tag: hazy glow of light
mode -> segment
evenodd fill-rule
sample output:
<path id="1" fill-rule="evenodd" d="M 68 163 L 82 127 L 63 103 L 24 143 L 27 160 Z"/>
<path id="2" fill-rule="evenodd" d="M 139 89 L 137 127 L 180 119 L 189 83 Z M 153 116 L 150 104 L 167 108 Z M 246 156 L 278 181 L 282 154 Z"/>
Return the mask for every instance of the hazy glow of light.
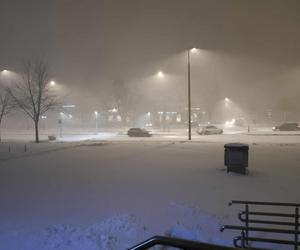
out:
<path id="1" fill-rule="evenodd" d="M 8 70 L 2 70 L 1 73 L 6 74 L 10 73 L 9 72 Z"/>
<path id="2" fill-rule="evenodd" d="M 230 102 L 230 99 L 226 97 L 224 100 L 226 101 L 224 102 Z"/>
<path id="3" fill-rule="evenodd" d="M 55 86 L 56 84 L 56 82 L 55 81 L 51 81 L 50 84 L 51 86 Z"/>
<path id="4" fill-rule="evenodd" d="M 190 50 L 192 53 L 197 51 L 197 49 L 195 48 L 193 48 Z"/>
<path id="5" fill-rule="evenodd" d="M 162 78 L 164 75 L 165 74 L 161 71 L 160 70 L 157 74 L 158 77 Z"/>
<path id="6" fill-rule="evenodd" d="M 70 113 L 69 116 L 70 119 L 73 117 Z"/>
<path id="7" fill-rule="evenodd" d="M 75 105 L 64 105 L 61 107 L 66 108 L 75 108 Z"/>
<path id="8" fill-rule="evenodd" d="M 114 113 L 115 113 L 119 111 L 115 108 L 113 108 L 112 111 Z"/>
<path id="9" fill-rule="evenodd" d="M 234 126 L 234 125 L 236 121 L 236 119 L 232 119 L 231 121 L 227 121 L 225 122 L 225 126 L 229 128 Z"/>
<path id="10" fill-rule="evenodd" d="M 95 111 L 94 113 L 97 118 L 98 115 L 98 111 Z"/>

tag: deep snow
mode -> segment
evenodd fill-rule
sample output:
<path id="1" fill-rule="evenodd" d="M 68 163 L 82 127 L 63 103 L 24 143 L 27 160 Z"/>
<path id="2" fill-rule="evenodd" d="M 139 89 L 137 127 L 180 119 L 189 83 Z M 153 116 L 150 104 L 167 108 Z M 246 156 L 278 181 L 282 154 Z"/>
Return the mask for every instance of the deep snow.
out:
<path id="1" fill-rule="evenodd" d="M 299 161 L 300 136 L 267 136 L 239 135 L 230 137 L 225 135 L 221 137 L 211 136 L 202 137 L 194 142 L 160 141 L 135 141 L 101 141 L 41 143 L 41 144 L 28 143 L 28 152 L 23 152 L 24 142 L 7 141 L 0 144 L 0 195 L 1 199 L 0 214 L 0 250 L 55 249 L 124 249 L 155 234 L 162 234 L 230 245 L 234 233 L 219 233 L 220 224 L 236 221 L 235 217 L 239 207 L 229 208 L 226 203 L 233 199 L 260 200 L 290 202 L 299 202 L 298 192 L 300 177 Z M 250 160 L 249 165 L 250 174 L 246 176 L 227 174 L 224 170 L 223 157 L 224 143 L 230 141 L 248 142 L 250 146 L 249 156 Z M 6 151 L 9 144 L 16 150 L 10 153 Z"/>

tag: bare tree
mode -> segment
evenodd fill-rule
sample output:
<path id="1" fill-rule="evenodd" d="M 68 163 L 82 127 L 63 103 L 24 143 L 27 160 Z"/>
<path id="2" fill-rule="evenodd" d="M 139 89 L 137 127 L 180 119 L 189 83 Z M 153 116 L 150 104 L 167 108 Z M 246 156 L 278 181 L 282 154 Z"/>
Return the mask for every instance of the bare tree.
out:
<path id="1" fill-rule="evenodd" d="M 42 115 L 44 115 L 48 111 L 56 109 L 60 106 L 60 102 L 58 97 L 53 90 L 49 84 L 50 80 L 50 76 L 48 66 L 46 62 L 42 60 L 37 60 L 35 61 L 29 60 L 23 63 L 24 72 L 20 81 L 14 83 L 9 89 L 9 93 L 17 107 L 33 120 L 35 129 L 35 141 L 39 143 L 39 121 Z"/>
<path id="2" fill-rule="evenodd" d="M 123 123 L 127 116 L 130 108 L 129 105 L 130 98 L 128 88 L 124 82 L 123 80 L 116 80 L 112 82 L 113 99 L 114 107 L 117 108 L 117 109 L 119 113 L 122 118 L 122 121 Z"/>
<path id="3" fill-rule="evenodd" d="M 10 95 L 8 90 L 6 88 L 0 87 L 0 143 L 1 141 L 1 126 L 3 119 L 13 108 L 12 99 Z"/>

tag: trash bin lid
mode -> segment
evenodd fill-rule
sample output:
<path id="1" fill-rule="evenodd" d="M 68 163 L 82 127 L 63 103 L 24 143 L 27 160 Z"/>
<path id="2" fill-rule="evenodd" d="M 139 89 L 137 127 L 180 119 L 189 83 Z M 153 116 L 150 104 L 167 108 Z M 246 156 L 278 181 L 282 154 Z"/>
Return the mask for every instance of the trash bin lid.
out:
<path id="1" fill-rule="evenodd" d="M 224 148 L 230 148 L 245 149 L 249 149 L 249 145 L 248 144 L 238 143 L 228 143 L 224 145 Z"/>

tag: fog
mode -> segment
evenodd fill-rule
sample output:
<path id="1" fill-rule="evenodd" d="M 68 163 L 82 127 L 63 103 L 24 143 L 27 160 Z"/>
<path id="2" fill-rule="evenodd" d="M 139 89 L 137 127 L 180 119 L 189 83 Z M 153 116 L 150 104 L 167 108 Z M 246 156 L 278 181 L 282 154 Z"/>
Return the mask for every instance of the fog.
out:
<path id="1" fill-rule="evenodd" d="M 99 126 L 143 126 L 168 120 L 175 126 L 185 126 L 187 119 L 187 50 L 194 47 L 198 49 L 196 53 L 191 53 L 191 82 L 193 119 L 198 123 L 211 123 L 222 124 L 233 119 L 241 118 L 248 122 L 274 124 L 285 121 L 300 121 L 299 105 L 300 49 L 299 19 L 300 1 L 260 1 L 210 0 L 202 1 L 159 0 L 99 1 L 92 0 L 84 1 L 57 0 L 51 1 L 20 1 L 2 0 L 0 14 L 0 71 L 6 69 L 11 72 L 10 76 L 1 73 L 0 79 L 2 84 L 6 85 L 13 82 L 13 74 L 22 73 L 21 61 L 25 58 L 43 57 L 48 61 L 58 93 L 64 97 L 64 105 L 75 105 L 75 108 L 68 108 L 63 111 L 65 122 L 72 126 L 78 127 L 82 126 L 93 127 L 95 122 L 95 111 L 99 112 Z M 24 127 L 25 118 L 16 111 L 5 120 L 4 127 Z M 59 112 L 48 113 L 47 127 L 57 127 L 57 120 L 62 118 Z"/>

